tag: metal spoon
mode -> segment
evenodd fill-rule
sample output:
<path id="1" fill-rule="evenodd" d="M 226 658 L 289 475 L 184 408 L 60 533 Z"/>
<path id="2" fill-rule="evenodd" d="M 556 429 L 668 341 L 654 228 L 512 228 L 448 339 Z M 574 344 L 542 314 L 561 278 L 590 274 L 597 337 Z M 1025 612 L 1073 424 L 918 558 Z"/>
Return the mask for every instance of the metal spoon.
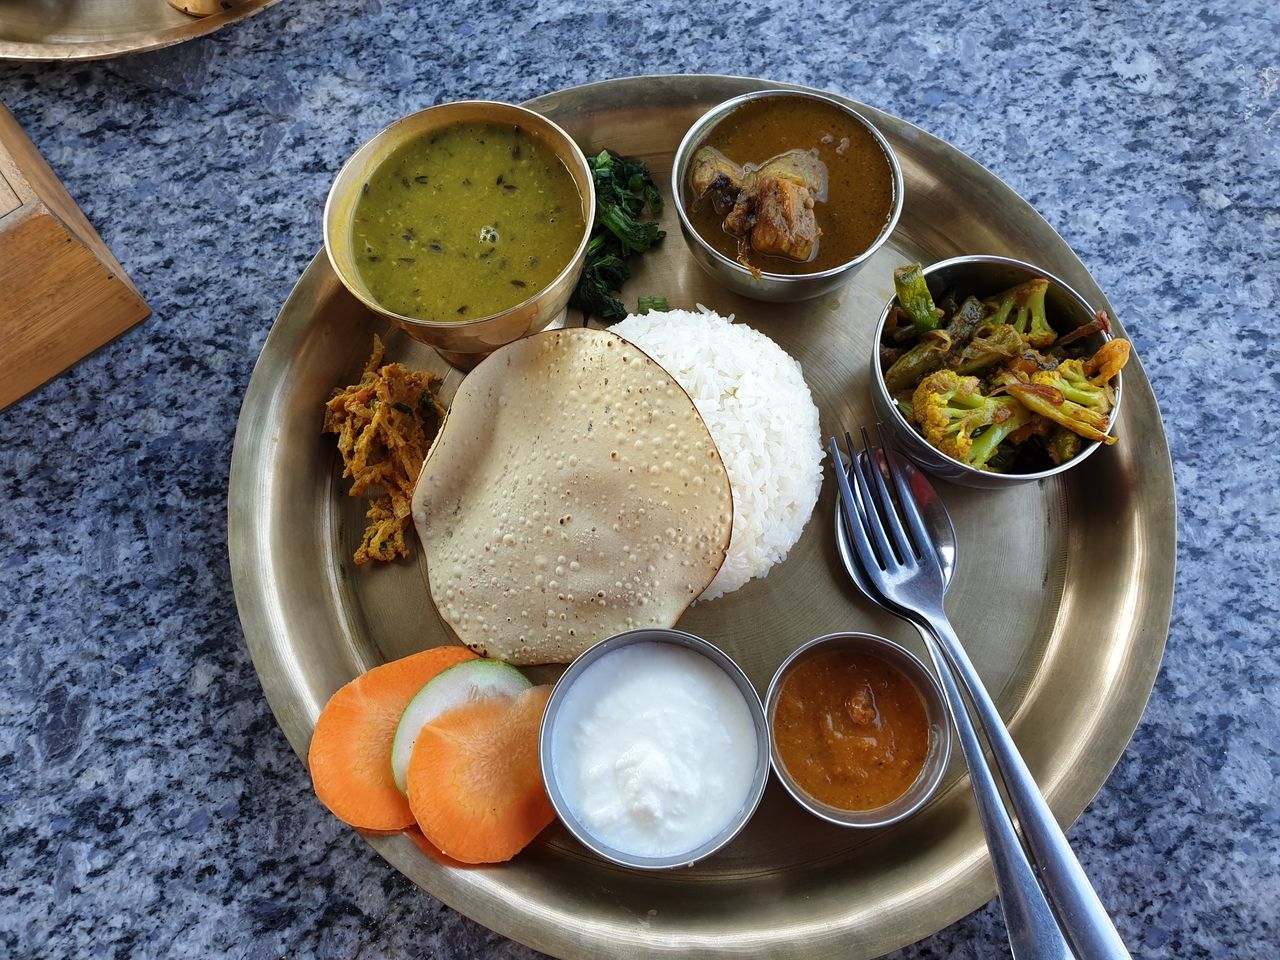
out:
<path id="1" fill-rule="evenodd" d="M 937 672 L 970 773 L 971 784 L 988 845 L 1014 960 L 1071 960 L 1074 956 L 1060 929 L 1051 908 L 1025 855 L 1011 818 L 1003 803 L 956 679 L 932 634 L 920 624 L 911 620 L 924 641 Z M 922 514 L 940 557 L 945 591 L 950 586 L 957 556 L 957 539 L 952 522 L 940 499 L 934 498 L 922 506 Z M 871 589 L 852 548 L 841 509 L 835 511 L 837 548 L 846 571 L 862 593 L 882 608 L 901 616 Z M 877 466 L 881 465 L 877 450 Z"/>

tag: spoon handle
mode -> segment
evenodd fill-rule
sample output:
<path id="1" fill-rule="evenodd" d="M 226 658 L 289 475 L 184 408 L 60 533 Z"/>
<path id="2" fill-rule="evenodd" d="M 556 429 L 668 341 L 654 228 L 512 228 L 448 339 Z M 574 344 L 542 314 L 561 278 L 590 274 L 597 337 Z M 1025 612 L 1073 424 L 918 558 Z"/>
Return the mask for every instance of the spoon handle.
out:
<path id="1" fill-rule="evenodd" d="M 1078 956 L 1086 960 L 1129 960 L 1130 955 L 1047 804 L 944 612 L 919 612 L 936 641 L 929 650 L 937 646 L 960 679 L 987 734 L 992 752 L 1042 883 Z"/>
<path id="2" fill-rule="evenodd" d="M 925 627 L 916 624 L 932 657 L 970 774 L 972 788 L 992 863 L 1012 954 L 1015 960 L 1072 960 L 1073 956 L 1018 837 L 1011 818 L 1003 803 L 973 722 L 963 700 L 955 675 L 932 635 Z"/>

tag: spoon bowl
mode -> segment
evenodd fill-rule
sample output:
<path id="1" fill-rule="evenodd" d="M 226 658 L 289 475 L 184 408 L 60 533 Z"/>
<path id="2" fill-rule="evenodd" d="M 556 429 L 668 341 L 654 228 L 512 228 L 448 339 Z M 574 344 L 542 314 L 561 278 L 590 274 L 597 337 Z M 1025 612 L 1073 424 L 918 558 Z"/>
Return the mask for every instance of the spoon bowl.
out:
<path id="1" fill-rule="evenodd" d="M 945 589 L 949 589 L 957 561 L 957 537 L 951 517 L 939 498 L 933 496 L 921 505 L 922 517 L 939 555 Z M 896 612 L 884 602 L 877 591 L 871 588 L 853 550 L 842 511 L 836 509 L 834 519 L 838 554 L 849 576 L 864 595 L 883 609 Z M 912 462 L 899 458 L 900 465 L 912 484 L 926 481 Z M 887 471 L 881 450 L 877 448 L 874 455 L 883 475 Z M 857 454 L 860 459 L 869 456 L 865 450 Z"/>

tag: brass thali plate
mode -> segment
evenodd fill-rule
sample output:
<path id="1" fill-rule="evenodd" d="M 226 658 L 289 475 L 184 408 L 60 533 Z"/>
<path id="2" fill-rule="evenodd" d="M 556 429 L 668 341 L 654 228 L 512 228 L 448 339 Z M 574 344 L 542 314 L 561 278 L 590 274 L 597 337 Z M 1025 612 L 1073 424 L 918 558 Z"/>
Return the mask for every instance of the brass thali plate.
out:
<path id="1" fill-rule="evenodd" d="M 204 17 L 194 17 L 177 10 L 164 0 L 0 0 L 0 59 L 42 61 L 65 60 L 97 60 L 164 47 L 207 34 L 260 11 L 277 0 L 221 0 L 220 11 Z"/>
<path id="2" fill-rule="evenodd" d="M 1145 374 L 1136 362 L 1127 367 L 1118 443 L 1058 478 L 991 493 L 938 484 L 957 526 L 961 557 L 947 609 L 1060 823 L 1071 823 L 1101 787 L 1137 725 L 1156 676 L 1169 624 L 1174 574 L 1175 518 L 1172 470 L 1158 410 Z M 942 792 L 919 816 L 881 832 L 852 832 L 820 822 L 800 809 L 775 781 L 745 832 L 720 854 L 690 870 L 659 874 L 631 872 L 590 856 L 556 823 L 509 865 L 457 870 L 427 857 L 406 835 L 369 840 L 386 859 L 432 895 L 502 934 L 560 957 L 720 956 L 873 957 L 925 937 L 978 907 L 995 891 L 964 768 L 956 760 Z M 269 335 L 244 400 L 234 450 L 229 499 L 229 542 L 237 602 L 254 663 L 279 724 L 303 757 L 318 713 L 333 690 L 372 665 L 450 640 L 430 601 L 422 558 L 380 570 L 356 569 L 349 559 L 362 532 L 362 506 L 345 495 L 332 438 L 320 436 L 321 405 L 331 388 L 357 376 L 380 324 L 343 290 L 321 255 L 301 277 Z M 762 329 L 800 362 L 820 412 L 824 436 L 869 420 L 868 357 L 875 320 L 890 291 L 893 266 L 975 253 L 1003 254 L 1041 264 L 1101 308 L 1111 308 L 1075 254 L 1034 210 L 980 164 L 904 121 L 857 104 L 893 144 L 904 170 L 907 202 L 895 235 L 844 291 L 800 305 L 763 304 L 726 294 L 697 268 L 684 248 L 671 204 L 662 218 L 669 237 L 642 262 L 625 295 L 666 295 L 674 308 L 703 304 Z M 778 663 L 801 642 L 836 629 L 883 633 L 923 655 L 918 636 L 859 596 L 838 566 L 833 530 L 834 484 L 829 470 L 815 514 L 787 561 L 733 595 L 690 609 L 678 626 L 721 645 L 762 691 Z M 683 76 L 609 81 L 543 96 L 528 104 L 563 125 L 590 152 L 604 146 L 644 160 L 664 187 L 680 136 L 703 111 L 726 98 L 773 84 L 741 78 Z M 448 372 L 430 350 L 397 334 L 388 341 L 391 359 Z M 461 376 L 450 371 L 445 390 L 449 397 Z"/>

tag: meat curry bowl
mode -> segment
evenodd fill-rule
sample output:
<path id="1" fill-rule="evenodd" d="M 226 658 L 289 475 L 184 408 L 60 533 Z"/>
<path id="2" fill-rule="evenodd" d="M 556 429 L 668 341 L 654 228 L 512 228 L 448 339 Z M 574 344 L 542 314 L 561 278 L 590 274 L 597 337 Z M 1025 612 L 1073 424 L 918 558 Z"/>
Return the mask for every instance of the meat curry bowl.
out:
<path id="1" fill-rule="evenodd" d="M 898 161 L 884 136 L 855 110 L 827 96 L 788 90 L 765 90 L 733 98 L 707 112 L 687 132 L 675 154 L 672 188 L 684 238 L 696 262 L 713 278 L 740 295 L 767 301 L 796 301 L 820 296 L 845 284 L 892 234 L 903 206 L 903 177 Z"/>
<path id="2" fill-rule="evenodd" d="M 394 322 L 413 338 L 429 344 L 454 365 L 468 369 L 493 350 L 546 327 L 563 312 L 584 262 L 595 202 L 592 178 L 583 152 L 561 128 L 533 111 L 505 103 L 471 101 L 440 104 L 396 121 L 378 133 L 348 160 L 334 182 L 325 210 L 325 245 L 331 264 L 346 288 L 368 308 Z"/>

